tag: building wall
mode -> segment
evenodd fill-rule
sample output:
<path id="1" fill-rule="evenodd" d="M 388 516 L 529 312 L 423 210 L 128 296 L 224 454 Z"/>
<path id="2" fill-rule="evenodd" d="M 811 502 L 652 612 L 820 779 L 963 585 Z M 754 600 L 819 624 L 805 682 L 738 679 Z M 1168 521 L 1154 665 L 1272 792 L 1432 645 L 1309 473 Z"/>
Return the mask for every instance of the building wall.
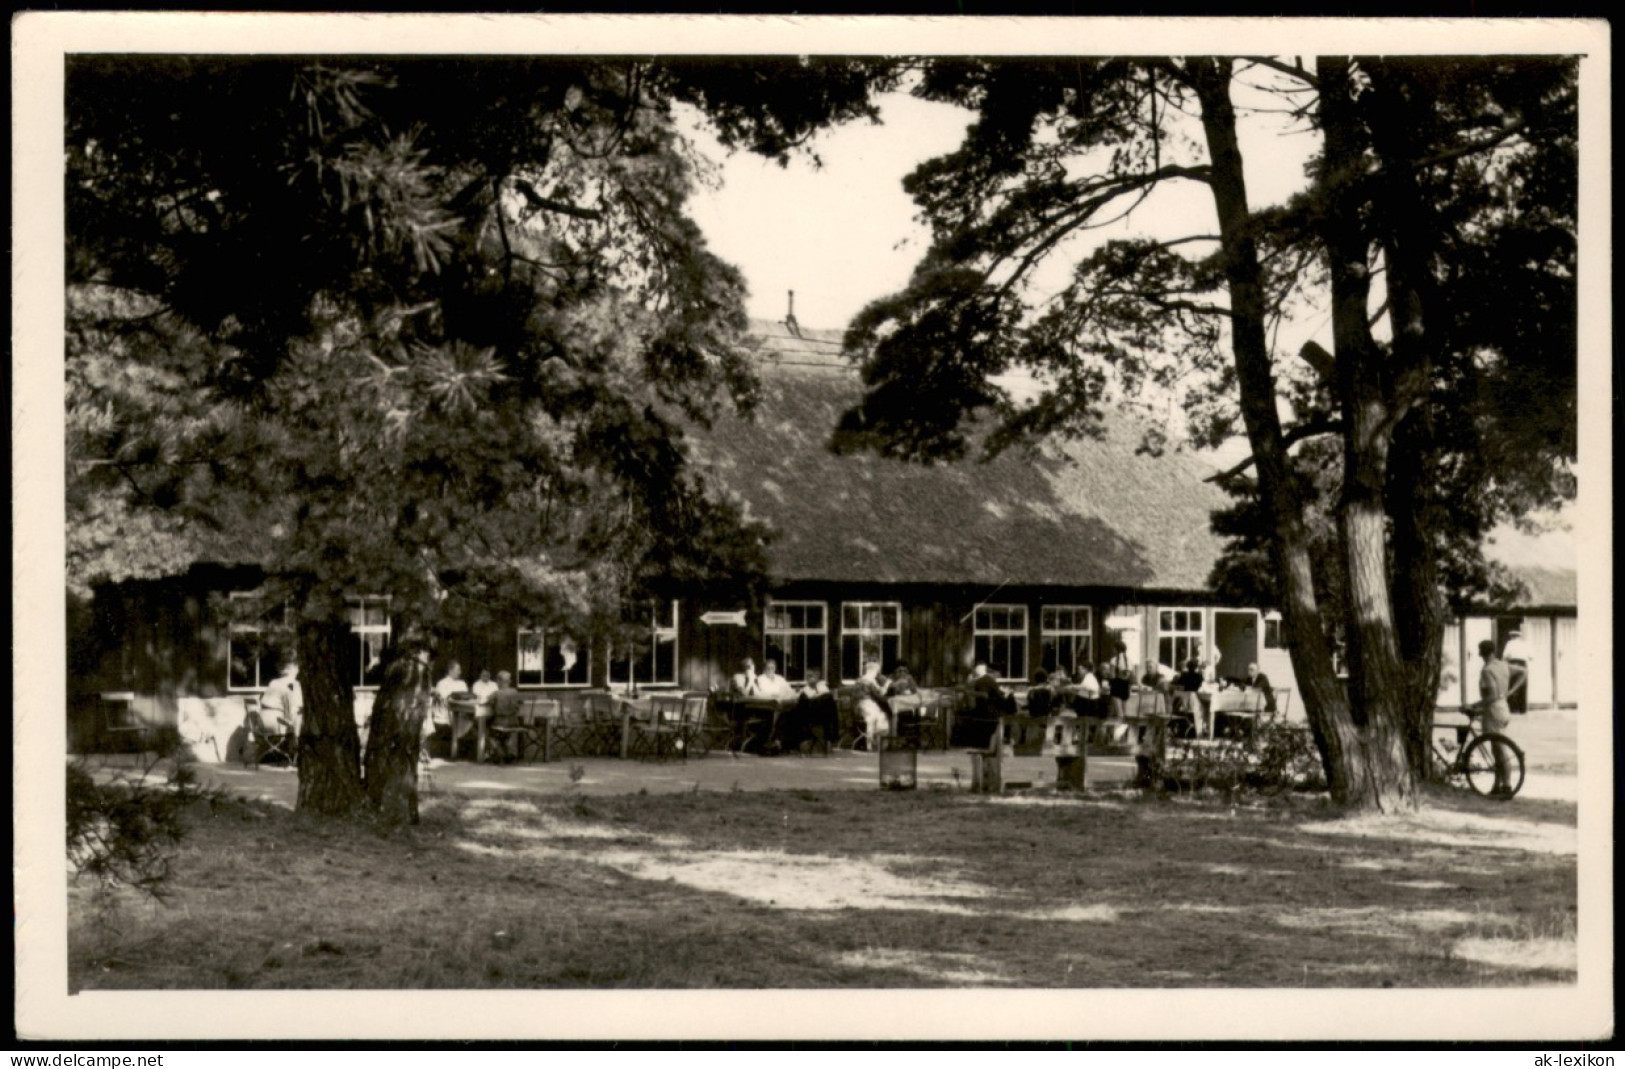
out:
<path id="1" fill-rule="evenodd" d="M 1530 610 L 1520 615 L 1472 615 L 1447 625 L 1444 640 L 1444 670 L 1438 702 L 1442 708 L 1458 709 L 1478 701 L 1478 675 L 1481 664 L 1477 651 L 1479 641 L 1489 639 L 1502 646 L 1512 626 L 1520 627 L 1535 656 L 1530 668 L 1530 708 L 1573 706 L 1577 700 L 1577 680 L 1573 669 L 1577 663 L 1577 617 L 1568 610 Z"/>
<path id="2" fill-rule="evenodd" d="M 1163 661 L 1164 638 L 1196 639 L 1206 657 L 1220 654 L 1220 675 L 1238 675 L 1255 659 L 1277 690 L 1297 692 L 1288 651 L 1268 643 L 1270 614 L 1203 604 L 1187 595 L 1130 596 L 1120 591 L 1034 587 L 823 583 L 787 584 L 775 593 L 775 600 L 824 604 L 825 675 L 840 677 L 843 604 L 851 602 L 896 602 L 900 608 L 899 655 L 881 668 L 890 673 L 900 658 L 926 687 L 950 685 L 966 678 L 975 658 L 977 608 L 1019 606 L 1025 610 L 1025 655 L 1007 676 L 1019 684 L 1045 665 L 1042 624 L 1045 606 L 1087 606 L 1092 660 L 1101 662 L 1110 632 L 1120 634 L 1127 646 L 1123 656 L 1137 676 L 1147 662 Z M 100 693 L 133 693 L 136 715 L 153 724 L 176 724 L 202 760 L 232 760 L 241 730 L 242 699 L 255 689 L 230 689 L 226 649 L 229 626 L 209 611 L 211 592 L 251 588 L 256 578 L 239 570 L 197 569 L 182 579 L 103 586 L 89 604 L 69 600 L 69 745 L 94 734 Z M 1520 621 L 1537 652 L 1531 704 L 1573 703 L 1576 629 L 1573 614 L 1558 611 L 1513 618 L 1471 616 L 1447 628 L 1441 706 L 1454 708 L 1476 699 L 1476 642 Z M 678 600 L 675 680 L 659 686 L 704 691 L 723 686 L 746 655 L 761 663 L 765 650 L 765 605 L 749 606 L 729 596 L 699 592 Z M 442 649 L 436 674 L 455 656 L 471 681 L 481 669 L 519 671 L 518 621 L 459 635 Z M 601 644 L 589 649 L 591 686 L 609 683 L 607 649 Z M 373 695 L 362 688 L 356 694 L 357 723 L 365 723 Z M 1182 632 L 1168 629 L 1178 611 L 1186 614 Z M 1302 717 L 1302 703 L 1288 698 L 1288 715 Z"/>

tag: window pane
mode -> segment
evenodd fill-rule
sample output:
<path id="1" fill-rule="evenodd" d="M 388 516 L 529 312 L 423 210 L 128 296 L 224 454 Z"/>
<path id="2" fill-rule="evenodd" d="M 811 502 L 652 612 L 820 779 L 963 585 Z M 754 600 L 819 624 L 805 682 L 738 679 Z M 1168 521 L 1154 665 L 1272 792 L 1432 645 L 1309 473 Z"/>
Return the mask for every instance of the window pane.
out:
<path id="1" fill-rule="evenodd" d="M 518 635 L 517 678 L 519 685 L 540 685 L 542 681 L 543 661 L 542 637 L 538 632 L 520 631 Z"/>
<path id="2" fill-rule="evenodd" d="M 860 606 L 852 603 L 845 603 L 843 607 L 843 620 L 842 624 L 843 630 L 857 629 L 860 625 Z"/>
<path id="3" fill-rule="evenodd" d="M 674 636 L 668 637 L 663 636 L 656 641 L 654 649 L 652 682 L 663 684 L 674 684 L 676 680 L 676 641 Z"/>
<path id="4" fill-rule="evenodd" d="M 232 688 L 245 689 L 257 686 L 258 658 L 254 656 L 254 651 L 249 636 L 239 636 L 228 641 L 228 686 Z"/>
<path id="5" fill-rule="evenodd" d="M 842 678 L 846 680 L 858 679 L 862 672 L 862 668 L 860 663 L 861 653 L 859 635 L 842 635 L 841 651 L 842 655 Z"/>
<path id="6" fill-rule="evenodd" d="M 806 627 L 813 629 L 823 630 L 825 626 L 824 615 L 824 605 L 811 605 L 806 607 Z"/>
<path id="7" fill-rule="evenodd" d="M 540 675 L 543 665 L 543 646 L 542 637 L 539 632 L 520 631 L 518 641 L 518 668 L 521 673 L 532 673 Z"/>
<path id="8" fill-rule="evenodd" d="M 374 687 L 382 684 L 384 656 L 388 643 L 388 635 L 383 633 L 372 633 L 364 636 L 361 686 Z"/>
<path id="9" fill-rule="evenodd" d="M 560 639 L 559 648 L 561 667 L 561 677 L 559 682 L 571 685 L 586 685 L 590 678 L 590 659 L 571 636 L 564 636 Z"/>
<path id="10" fill-rule="evenodd" d="M 825 675 L 825 637 L 820 634 L 807 636 L 805 650 L 805 656 L 800 679 L 805 680 L 807 671 L 815 671 Z"/>

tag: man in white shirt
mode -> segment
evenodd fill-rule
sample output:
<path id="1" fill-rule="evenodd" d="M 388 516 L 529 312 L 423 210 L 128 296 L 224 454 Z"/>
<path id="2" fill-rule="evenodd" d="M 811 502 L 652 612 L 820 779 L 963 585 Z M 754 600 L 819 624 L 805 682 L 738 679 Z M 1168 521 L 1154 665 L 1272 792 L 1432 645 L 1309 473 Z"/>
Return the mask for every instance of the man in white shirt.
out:
<path id="1" fill-rule="evenodd" d="M 775 700 L 791 698 L 796 695 L 789 681 L 779 674 L 776 661 L 769 659 L 764 662 L 763 672 L 756 679 L 756 696 Z"/>
<path id="2" fill-rule="evenodd" d="M 273 731 L 283 727 L 289 730 L 296 746 L 302 721 L 302 694 L 297 681 L 299 666 L 297 660 L 289 659 L 281 665 L 279 677 L 271 682 L 263 693 L 260 700 L 262 718 L 267 728 Z"/>
<path id="3" fill-rule="evenodd" d="M 463 680 L 460 663 L 454 659 L 448 664 L 445 676 L 435 684 L 433 690 L 436 697 L 433 708 L 431 720 L 424 725 L 424 736 L 432 734 L 435 728 L 441 726 L 450 726 L 452 722 L 449 704 L 450 699 L 455 695 L 466 694 L 468 690 L 467 682 Z M 456 742 L 455 738 L 450 745 L 454 751 Z"/>
<path id="4" fill-rule="evenodd" d="M 482 670 L 477 681 L 470 688 L 476 703 L 480 707 L 480 715 L 487 715 L 491 700 L 499 688 L 499 684 L 493 679 L 489 670 Z"/>
<path id="5" fill-rule="evenodd" d="M 736 697 L 754 697 L 757 693 L 759 677 L 756 673 L 753 658 L 746 657 L 741 660 L 741 670 L 732 677 L 730 684 L 732 692 Z"/>

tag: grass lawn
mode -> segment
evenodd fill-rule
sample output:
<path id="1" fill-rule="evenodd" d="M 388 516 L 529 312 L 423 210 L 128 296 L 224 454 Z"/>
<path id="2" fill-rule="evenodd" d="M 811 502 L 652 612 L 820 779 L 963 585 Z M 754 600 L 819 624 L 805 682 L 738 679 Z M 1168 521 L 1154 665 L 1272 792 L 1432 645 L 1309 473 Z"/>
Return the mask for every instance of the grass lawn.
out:
<path id="1" fill-rule="evenodd" d="M 1249 806 L 1101 791 L 1081 798 L 1040 792 L 993 799 L 945 789 L 903 793 L 807 790 L 592 796 L 567 793 L 430 796 L 421 826 L 390 830 L 312 820 L 273 806 L 233 800 L 197 805 L 167 902 L 69 884 L 71 988 L 778 988 L 994 986 L 1044 987 L 1445 987 L 1575 983 L 1576 806 L 1534 799 L 1503 805 L 1443 790 L 1415 817 L 1337 819 L 1314 798 L 1289 798 Z"/>

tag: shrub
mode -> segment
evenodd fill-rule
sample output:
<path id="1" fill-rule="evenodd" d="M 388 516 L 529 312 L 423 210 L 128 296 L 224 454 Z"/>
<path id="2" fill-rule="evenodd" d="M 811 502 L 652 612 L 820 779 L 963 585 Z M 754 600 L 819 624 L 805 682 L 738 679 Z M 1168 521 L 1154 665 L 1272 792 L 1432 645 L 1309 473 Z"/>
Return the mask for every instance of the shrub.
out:
<path id="1" fill-rule="evenodd" d="M 66 847 L 76 877 L 94 878 L 104 889 L 123 885 L 162 899 L 170 876 L 172 854 L 186 834 L 185 811 L 201 800 L 215 800 L 223 795 L 221 788 L 205 789 L 179 745 L 172 745 L 154 754 L 150 762 L 131 769 L 103 769 L 99 780 L 85 758 L 76 758 L 66 768 Z M 168 775 L 154 783 L 152 774 L 165 756 L 173 760 Z"/>
<path id="2" fill-rule="evenodd" d="M 1166 761 L 1158 782 L 1172 781 L 1179 789 L 1193 792 L 1212 788 L 1231 798 L 1242 792 L 1277 793 L 1290 790 L 1321 790 L 1325 785 L 1319 754 L 1306 727 L 1275 720 L 1262 724 L 1253 735 L 1242 738 L 1224 738 L 1198 743 L 1187 739 L 1170 740 Z"/>
<path id="3" fill-rule="evenodd" d="M 1326 786 L 1324 770 L 1318 750 L 1307 727 L 1271 721 L 1259 732 L 1257 761 L 1253 776 L 1255 786 L 1264 791 L 1307 790 L 1324 790 Z"/>

